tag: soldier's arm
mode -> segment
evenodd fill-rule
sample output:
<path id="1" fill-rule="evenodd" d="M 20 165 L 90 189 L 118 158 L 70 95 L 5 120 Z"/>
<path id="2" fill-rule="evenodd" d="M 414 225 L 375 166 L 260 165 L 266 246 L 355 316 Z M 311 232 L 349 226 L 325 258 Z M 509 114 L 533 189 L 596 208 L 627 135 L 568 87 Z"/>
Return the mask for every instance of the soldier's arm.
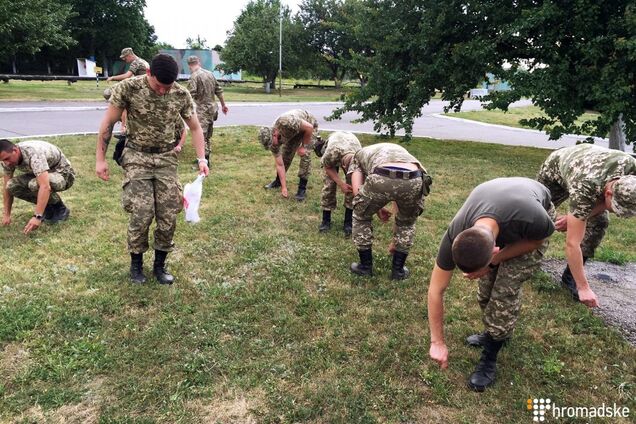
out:
<path id="1" fill-rule="evenodd" d="M 109 104 L 108 108 L 100 124 L 97 138 L 96 149 L 96 173 L 98 177 L 104 180 L 109 180 L 108 170 L 108 166 L 105 159 L 105 155 L 110 141 L 115 123 L 121 119 L 123 109 L 117 107 L 112 104 Z"/>
<path id="2" fill-rule="evenodd" d="M 37 195 L 37 199 L 34 214 L 39 215 L 43 215 L 45 209 L 50 197 L 51 191 L 49 176 L 48 170 L 39 174 L 36 178 L 39 187 Z M 32 217 L 23 229 L 24 234 L 28 234 L 39 227 L 41 223 L 40 219 Z"/>
<path id="3" fill-rule="evenodd" d="M 448 368 L 448 351 L 445 342 L 443 326 L 444 308 L 443 301 L 445 292 L 450 282 L 453 271 L 442 270 L 436 263 L 432 272 L 428 293 L 428 315 L 431 338 L 431 344 L 429 352 L 430 357 L 438 363 L 443 368 Z"/>
<path id="4" fill-rule="evenodd" d="M 108 77 L 107 81 L 120 81 L 129 78 L 133 76 L 133 72 L 129 70 L 126 73 L 114 76 Z"/>
<path id="5" fill-rule="evenodd" d="M 573 277 L 576 283 L 580 301 L 589 307 L 598 307 L 598 300 L 596 295 L 591 289 L 585 274 L 582 252 L 580 245 L 584 237 L 587 221 L 576 218 L 573 214 L 567 214 L 567 221 L 566 246 L 566 254 L 567 262 Z"/>
<path id="6" fill-rule="evenodd" d="M 194 113 L 189 117 L 183 119 L 191 132 L 192 144 L 195 150 L 198 162 L 200 172 L 207 176 L 209 172 L 208 165 L 205 160 L 205 150 L 203 134 L 197 115 Z"/>
<path id="7" fill-rule="evenodd" d="M 539 248 L 543 244 L 545 240 L 522 240 L 515 243 L 506 246 L 492 257 L 491 264 L 496 265 L 508 260 L 531 252 Z"/>
<path id="8" fill-rule="evenodd" d="M 302 146 L 306 148 L 311 144 L 312 139 L 312 135 L 314 131 L 314 126 L 310 123 L 302 119 L 301 124 L 301 131 L 303 135 L 302 138 Z"/>
<path id="9" fill-rule="evenodd" d="M 275 165 L 278 177 L 281 184 L 281 192 L 282 196 L 286 198 L 288 196 L 288 192 L 286 182 L 286 172 L 283 159 L 281 154 L 274 155 Z"/>
<path id="10" fill-rule="evenodd" d="M 352 174 L 351 176 L 351 180 L 352 190 L 354 196 L 357 196 L 360 189 L 364 182 L 364 177 L 363 173 L 359 170 L 355 170 Z"/>
<path id="11" fill-rule="evenodd" d="M 329 178 L 337 184 L 341 189 L 344 193 L 350 192 L 351 191 L 351 187 L 345 182 L 340 179 L 338 172 L 335 168 L 325 166 L 324 168 L 325 172 L 329 177 Z"/>
<path id="12" fill-rule="evenodd" d="M 224 115 L 225 115 L 228 113 L 229 109 L 226 104 L 222 93 L 221 93 L 216 96 L 218 97 L 221 104 L 221 109 Z"/>
<path id="13" fill-rule="evenodd" d="M 7 188 L 8 183 L 11 178 L 14 175 L 3 175 L 3 216 L 2 225 L 9 225 L 11 222 L 11 215 L 13 200 L 13 196 L 9 192 Z"/>

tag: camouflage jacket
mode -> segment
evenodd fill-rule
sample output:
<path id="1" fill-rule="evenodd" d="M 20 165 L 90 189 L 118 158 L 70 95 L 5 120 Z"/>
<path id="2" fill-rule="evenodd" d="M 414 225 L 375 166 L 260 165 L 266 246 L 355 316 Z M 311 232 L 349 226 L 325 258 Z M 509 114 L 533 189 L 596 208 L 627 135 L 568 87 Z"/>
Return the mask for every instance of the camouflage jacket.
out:
<path id="1" fill-rule="evenodd" d="M 5 176 L 12 176 L 14 172 L 17 169 L 24 173 L 33 174 L 37 176 L 45 172 L 73 172 L 71 164 L 58 147 L 47 142 L 38 140 L 31 140 L 21 142 L 16 144 L 21 153 L 22 157 L 21 163 L 15 166 L 8 166 L 0 162 Z"/>
<path id="2" fill-rule="evenodd" d="M 349 167 L 347 173 L 352 173 L 356 171 L 361 171 L 366 176 L 372 173 L 375 168 L 387 163 L 412 163 L 417 164 L 420 169 L 426 172 L 422 164 L 403 147 L 392 143 L 380 143 L 365 147 L 357 151 Z"/>
<path id="3" fill-rule="evenodd" d="M 146 74 L 146 70 L 149 69 L 149 64 L 145 60 L 138 57 L 130 64 L 128 71 L 129 70 L 135 76 L 147 75 Z"/>
<path id="4" fill-rule="evenodd" d="M 281 145 L 286 144 L 294 144 L 301 135 L 301 123 L 303 120 L 308 122 L 317 127 L 317 121 L 314 116 L 305 110 L 295 109 L 296 110 L 291 110 L 280 115 L 273 124 L 272 128 L 278 130 L 280 135 L 277 145 L 272 144 L 270 150 L 275 155 L 279 155 Z"/>
<path id="5" fill-rule="evenodd" d="M 218 114 L 218 106 L 215 100 L 215 96 L 222 96 L 223 90 L 218 83 L 212 72 L 199 68 L 192 73 L 187 86 L 189 91 L 195 102 L 197 115 L 201 121 L 214 121 Z"/>
<path id="6" fill-rule="evenodd" d="M 333 133 L 329 136 L 325 150 L 321 160 L 321 167 L 335 168 L 341 166 L 341 162 L 343 157 L 348 154 L 354 154 L 363 147 L 355 135 L 349 132 L 338 131 Z"/>

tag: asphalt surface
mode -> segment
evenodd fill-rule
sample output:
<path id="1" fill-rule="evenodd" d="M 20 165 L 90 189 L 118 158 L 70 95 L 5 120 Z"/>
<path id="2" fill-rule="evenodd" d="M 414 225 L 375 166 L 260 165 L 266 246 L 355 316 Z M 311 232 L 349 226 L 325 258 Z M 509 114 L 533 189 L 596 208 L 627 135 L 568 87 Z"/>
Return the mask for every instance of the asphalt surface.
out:
<path id="1" fill-rule="evenodd" d="M 35 138 L 53 135 L 72 134 L 95 134 L 106 109 L 106 102 L 75 102 L 71 101 L 57 102 L 4 102 L 0 103 L 0 138 Z M 535 130 L 513 128 L 442 116 L 445 103 L 439 100 L 434 100 L 422 108 L 422 116 L 414 121 L 413 136 L 427 137 L 439 139 L 462 140 L 544 148 L 552 149 L 573 144 L 584 137 L 566 136 L 557 141 L 551 141 L 546 134 Z M 304 108 L 316 116 L 321 130 L 344 130 L 362 133 L 375 133 L 372 122 L 354 123 L 358 115 L 354 113 L 347 113 L 339 120 L 328 122 L 325 118 L 342 103 L 323 102 L 319 103 L 228 103 L 229 111 L 228 115 L 220 115 L 215 127 L 242 125 L 271 125 L 277 116 L 292 108 Z M 463 111 L 482 109 L 480 101 L 469 100 L 464 103 Z M 530 105 L 529 101 L 516 102 L 515 106 Z M 607 146 L 607 140 L 597 140 L 597 144 Z"/>

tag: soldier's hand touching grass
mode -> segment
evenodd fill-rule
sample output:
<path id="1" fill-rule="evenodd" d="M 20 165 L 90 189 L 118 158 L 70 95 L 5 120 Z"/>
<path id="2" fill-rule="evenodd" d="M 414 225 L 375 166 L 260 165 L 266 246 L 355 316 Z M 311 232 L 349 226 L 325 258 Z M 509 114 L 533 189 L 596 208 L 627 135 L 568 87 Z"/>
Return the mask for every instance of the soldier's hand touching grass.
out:
<path id="1" fill-rule="evenodd" d="M 281 193 L 282 197 L 287 198 L 288 198 L 288 190 L 285 188 L 281 188 Z"/>
<path id="2" fill-rule="evenodd" d="M 11 224 L 11 217 L 12 216 L 4 214 L 6 215 L 3 215 L 2 224 L 3 226 L 7 226 Z"/>
<path id="3" fill-rule="evenodd" d="M 591 308 L 599 306 L 598 299 L 595 293 L 589 287 L 585 289 L 579 289 L 578 294 L 580 302 Z"/>
<path id="4" fill-rule="evenodd" d="M 448 351 L 445 343 L 441 342 L 431 342 L 430 350 L 429 351 L 429 355 L 433 360 L 437 362 L 442 369 L 448 368 Z"/>
<path id="5" fill-rule="evenodd" d="M 32 217 L 24 228 L 23 232 L 24 234 L 28 234 L 39 227 L 41 223 L 41 220 L 35 217 Z"/>

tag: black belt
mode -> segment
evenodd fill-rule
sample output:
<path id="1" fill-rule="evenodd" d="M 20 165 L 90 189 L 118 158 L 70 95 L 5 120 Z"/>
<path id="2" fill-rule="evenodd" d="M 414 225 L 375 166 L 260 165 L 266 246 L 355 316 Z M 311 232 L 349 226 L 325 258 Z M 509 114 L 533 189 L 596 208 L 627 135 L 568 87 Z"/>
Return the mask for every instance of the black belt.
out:
<path id="1" fill-rule="evenodd" d="M 170 151 L 174 149 L 177 143 L 173 143 L 166 145 L 157 147 L 143 146 L 134 143 L 127 140 L 125 146 L 131 149 L 139 152 L 156 154 L 160 153 L 164 153 Z"/>
<path id="2" fill-rule="evenodd" d="M 408 180 L 422 177 L 423 173 L 421 170 L 403 171 L 384 168 L 378 167 L 373 170 L 373 174 L 376 174 L 395 179 L 401 179 Z"/>

